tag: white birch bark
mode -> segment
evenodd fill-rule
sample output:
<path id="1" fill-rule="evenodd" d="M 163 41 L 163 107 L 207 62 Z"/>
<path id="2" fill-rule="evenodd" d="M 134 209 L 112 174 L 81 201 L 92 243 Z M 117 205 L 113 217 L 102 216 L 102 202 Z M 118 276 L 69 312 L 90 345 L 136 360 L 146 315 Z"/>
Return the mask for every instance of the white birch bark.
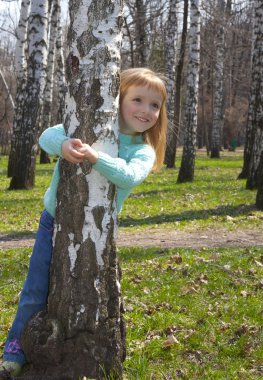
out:
<path id="1" fill-rule="evenodd" d="M 251 93 L 250 97 L 249 114 L 247 128 L 247 136 L 246 150 L 250 149 L 250 155 L 246 187 L 250 189 L 256 188 L 258 184 L 258 170 L 261 154 L 263 150 L 263 128 L 262 124 L 263 116 L 263 5 L 262 1 L 256 0 L 254 4 L 254 36 L 253 47 L 252 70 Z M 248 135 L 248 130 L 251 134 Z"/>
<path id="2" fill-rule="evenodd" d="M 170 0 L 169 7 L 169 11 L 167 24 L 166 29 L 165 52 L 166 75 L 167 79 L 167 96 L 168 94 L 167 103 L 167 107 L 168 117 L 172 123 L 174 115 L 174 103 L 175 81 L 175 75 L 176 57 L 177 35 L 177 12 L 178 0 Z"/>
<path id="3" fill-rule="evenodd" d="M 217 17 L 218 21 L 216 29 L 217 29 L 215 45 L 216 47 L 215 74 L 214 90 L 213 111 L 213 115 L 211 137 L 211 158 L 219 158 L 222 142 L 222 136 L 224 117 L 224 70 L 225 40 L 224 33 L 225 23 L 224 15 L 225 0 L 218 0 L 217 7 Z"/>
<path id="4" fill-rule="evenodd" d="M 200 55 L 200 4 L 199 0 L 190 0 L 190 18 L 189 41 L 189 46 L 188 65 L 186 79 L 186 102 L 184 115 L 184 141 L 182 161 L 178 177 L 178 182 L 183 182 L 192 181 L 194 177 L 195 157 L 196 142 L 197 120 L 198 91 L 199 79 Z"/>
<path id="5" fill-rule="evenodd" d="M 58 94 L 58 105 L 57 109 L 56 118 L 54 121 L 54 125 L 62 122 L 64 117 L 65 99 L 66 89 L 65 72 L 64 57 L 63 52 L 62 29 L 60 18 L 58 18 L 57 30 L 56 47 L 56 69 L 54 77 L 55 78 L 56 86 Z"/>
<path id="6" fill-rule="evenodd" d="M 16 32 L 17 42 L 16 40 L 15 59 L 15 64 L 16 74 L 17 80 L 20 80 L 25 77 L 26 73 L 26 68 L 27 68 L 25 51 L 26 49 L 27 31 L 29 11 L 30 9 L 30 0 L 22 0 L 21 4 L 20 15 L 18 26 Z"/>
<path id="7" fill-rule="evenodd" d="M 167 88 L 167 111 L 169 123 L 169 127 L 167 133 L 166 162 L 167 164 L 168 155 L 172 155 L 171 151 L 173 147 L 173 141 L 176 139 L 174 135 L 175 130 L 174 126 L 175 120 L 174 121 L 175 107 L 175 87 L 176 57 L 177 35 L 177 14 L 178 0 L 170 0 L 168 17 L 166 29 L 165 48 L 165 62 L 166 66 Z M 173 161 L 172 167 L 174 164 L 174 158 Z"/>
<path id="8" fill-rule="evenodd" d="M 8 85 L 6 81 L 3 73 L 1 69 L 0 70 L 0 76 L 4 85 L 6 91 L 8 95 L 8 97 L 10 101 L 11 105 L 14 111 L 15 105 L 15 104 L 11 93 L 9 89 Z"/>
<path id="9" fill-rule="evenodd" d="M 51 111 L 53 90 L 54 76 L 54 68 L 55 62 L 54 60 L 56 52 L 56 41 L 58 20 L 61 16 L 60 0 L 52 0 L 51 15 L 50 19 L 49 38 L 48 50 L 47 65 L 46 77 L 45 86 L 43 93 L 43 100 L 41 116 L 41 120 L 40 127 L 42 131 L 50 126 L 51 120 Z"/>
<path id="10" fill-rule="evenodd" d="M 18 93 L 16 100 L 16 110 L 14 122 L 14 131 L 11 148 L 11 154 L 8 161 L 13 163 L 11 165 L 11 171 L 12 179 L 10 185 L 10 189 L 31 189 L 34 185 L 38 130 L 37 119 L 40 101 L 43 93 L 46 75 L 47 45 L 48 2 L 48 0 L 34 0 L 31 6 L 28 25 L 28 57 L 27 76 L 25 85 L 21 85 L 21 92 Z"/>

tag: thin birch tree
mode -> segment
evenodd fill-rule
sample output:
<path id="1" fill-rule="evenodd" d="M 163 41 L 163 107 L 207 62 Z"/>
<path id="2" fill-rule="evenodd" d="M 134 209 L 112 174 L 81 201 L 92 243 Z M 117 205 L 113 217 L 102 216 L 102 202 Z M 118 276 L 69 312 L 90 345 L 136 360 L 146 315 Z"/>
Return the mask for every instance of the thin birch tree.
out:
<path id="1" fill-rule="evenodd" d="M 167 139 L 167 151 L 166 156 L 168 156 L 170 152 L 170 147 L 172 147 L 172 141 L 174 137 L 174 129 L 172 127 L 174 120 L 175 83 L 176 52 L 177 40 L 177 12 L 178 0 L 170 0 L 169 5 L 169 10 L 167 24 L 166 28 L 165 51 L 165 60 L 167 83 L 167 110 L 169 122 L 168 134 Z"/>
<path id="2" fill-rule="evenodd" d="M 215 66 L 214 93 L 213 108 L 212 128 L 211 135 L 211 158 L 220 158 L 220 152 L 222 144 L 222 137 L 224 117 L 224 66 L 225 44 L 224 32 L 225 28 L 224 24 L 225 8 L 225 0 L 217 0 L 217 15 L 216 38 L 215 49 L 216 47 Z"/>
<path id="3" fill-rule="evenodd" d="M 22 0 L 21 5 L 20 12 L 20 16 L 18 26 L 16 30 L 16 37 L 15 60 L 16 84 L 15 112 L 15 116 L 13 124 L 13 133 L 11 143 L 11 148 L 9 156 L 8 167 L 8 177 L 11 177 L 13 175 L 13 171 L 15 164 L 15 158 L 17 153 L 17 148 L 16 144 L 19 142 L 16 137 L 19 132 L 15 129 L 20 128 L 21 120 L 23 112 L 22 110 L 24 101 L 25 94 L 26 72 L 27 68 L 26 55 L 26 46 L 28 23 L 28 19 L 30 8 L 30 0 Z"/>
<path id="4" fill-rule="evenodd" d="M 15 126 L 11 149 L 14 155 L 14 159 L 12 162 L 10 189 L 31 189 L 34 185 L 36 156 L 38 145 L 37 146 L 38 129 L 37 120 L 41 95 L 44 89 L 46 69 L 47 51 L 47 37 L 48 15 L 48 0 L 33 0 L 31 8 L 28 25 L 28 61 L 26 82 L 23 86 L 17 97 L 17 101 L 19 100 L 20 104 L 16 104 L 17 108 L 14 122 Z"/>
<path id="5" fill-rule="evenodd" d="M 261 0 L 256 0 L 254 4 L 254 43 L 253 50 L 252 73 L 251 93 L 249 109 L 249 114 L 247 130 L 247 138 L 246 151 L 250 148 L 250 152 L 246 153 L 250 155 L 248 169 L 247 181 L 246 186 L 249 189 L 255 189 L 258 185 L 258 171 L 261 154 L 263 150 L 263 126 L 262 122 L 263 118 L 263 44 L 263 4 Z"/>
<path id="6" fill-rule="evenodd" d="M 184 0 L 183 21 L 183 25 L 181 38 L 181 42 L 179 51 L 178 56 L 176 68 L 175 90 L 174 99 L 174 117 L 170 128 L 169 126 L 167 144 L 165 158 L 165 163 L 167 166 L 167 168 L 175 168 L 176 151 L 181 121 L 181 99 L 183 75 L 183 71 L 184 67 L 186 46 L 187 34 L 188 12 L 188 6 L 189 0 Z"/>
<path id="7" fill-rule="evenodd" d="M 54 114 L 52 119 L 54 124 L 58 124 L 62 122 L 64 116 L 65 106 L 66 83 L 65 78 L 65 69 L 63 49 L 62 34 L 62 28 L 60 18 L 58 18 L 57 30 L 56 47 L 56 63 L 55 76 L 54 74 L 55 79 L 55 83 L 58 95 L 57 104 L 57 111 L 55 117 Z"/>
<path id="8" fill-rule="evenodd" d="M 184 122 L 184 142 L 182 159 L 178 177 L 178 182 L 186 182 L 194 180 L 195 157 L 196 143 L 197 117 L 198 94 L 199 80 L 200 54 L 200 5 L 199 0 L 190 0 L 190 17 L 189 40 L 189 45 L 188 64 L 186 80 L 186 100 Z"/>
<path id="9" fill-rule="evenodd" d="M 263 151 L 262 151 L 258 169 L 258 188 L 256 198 L 256 206 L 261 210 L 263 210 Z"/>
<path id="10" fill-rule="evenodd" d="M 125 338 L 120 289 L 120 275 L 115 243 L 117 228 L 117 214 L 115 200 L 115 186 L 92 168 L 91 164 L 86 161 L 80 165 L 74 165 L 62 159 L 60 165 L 60 181 L 58 189 L 55 223 L 53 258 L 47 313 L 41 312 L 30 322 L 22 338 L 23 348 L 28 359 L 33 365 L 27 379 L 42 380 L 80 379 L 84 376 L 95 379 L 114 378 L 122 378 L 122 364 L 125 354 Z M 71 0 L 69 6 L 71 20 L 68 35 L 68 43 L 70 50 L 66 65 L 67 81 L 69 89 L 66 98 L 65 130 L 68 135 L 82 140 L 115 157 L 118 153 L 118 96 L 121 36 L 120 32 L 122 1 L 116 2 L 87 0 L 82 2 Z"/>
<path id="11" fill-rule="evenodd" d="M 136 66 L 139 67 L 145 67 L 147 63 L 147 46 L 146 23 L 146 7 L 143 0 L 135 0 L 135 30 L 136 52 Z"/>
<path id="12" fill-rule="evenodd" d="M 50 17 L 49 40 L 48 50 L 47 65 L 47 72 L 45 85 L 43 93 L 43 103 L 41 108 L 41 112 L 40 129 L 42 131 L 50 126 L 51 122 L 51 115 L 53 92 L 54 72 L 55 62 L 56 46 L 57 30 L 59 19 L 61 16 L 60 0 L 52 0 L 51 7 Z M 40 163 L 48 163 L 49 159 L 48 154 L 41 149 L 40 158 Z"/>

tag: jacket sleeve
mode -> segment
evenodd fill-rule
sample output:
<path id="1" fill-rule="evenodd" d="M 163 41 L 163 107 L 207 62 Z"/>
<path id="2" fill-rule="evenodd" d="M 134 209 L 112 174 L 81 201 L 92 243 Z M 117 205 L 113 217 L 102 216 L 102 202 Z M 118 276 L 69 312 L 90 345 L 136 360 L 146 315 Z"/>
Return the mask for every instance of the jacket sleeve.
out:
<path id="1" fill-rule="evenodd" d="M 62 124 L 60 124 L 53 127 L 47 128 L 41 135 L 39 139 L 39 143 L 41 148 L 46 152 L 51 155 L 57 155 L 61 156 L 61 150 L 62 144 L 64 141 L 69 139 L 70 137 L 66 136 L 66 134 L 64 128 Z"/>
<path id="2" fill-rule="evenodd" d="M 125 189 L 133 188 L 143 182 L 143 181 L 148 175 L 152 169 L 154 164 L 155 158 L 155 153 L 153 149 L 145 144 L 135 152 L 128 162 L 121 158 L 113 158 L 107 154 L 103 152 L 99 152 L 99 157 L 97 161 L 92 167 L 109 180 L 120 188 Z"/>

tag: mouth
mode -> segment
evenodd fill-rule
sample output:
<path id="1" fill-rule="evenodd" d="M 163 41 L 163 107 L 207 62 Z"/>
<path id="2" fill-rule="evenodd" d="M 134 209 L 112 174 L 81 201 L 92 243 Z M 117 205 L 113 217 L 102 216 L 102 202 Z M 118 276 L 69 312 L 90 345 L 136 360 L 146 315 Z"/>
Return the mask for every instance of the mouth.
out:
<path id="1" fill-rule="evenodd" d="M 141 117 L 137 117 L 135 118 L 141 122 L 148 122 L 149 120 L 145 118 Z"/>

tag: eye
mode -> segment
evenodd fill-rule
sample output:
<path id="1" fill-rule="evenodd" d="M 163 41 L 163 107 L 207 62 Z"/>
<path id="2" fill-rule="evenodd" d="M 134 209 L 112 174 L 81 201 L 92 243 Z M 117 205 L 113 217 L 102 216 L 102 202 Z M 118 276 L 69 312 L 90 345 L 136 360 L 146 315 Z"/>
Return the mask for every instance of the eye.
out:
<path id="1" fill-rule="evenodd" d="M 156 110 L 160 109 L 160 108 L 159 104 L 155 103 L 152 104 L 153 108 L 158 109 Z"/>
<path id="2" fill-rule="evenodd" d="M 142 100 L 139 98 L 134 98 L 135 103 L 136 102 L 140 102 Z"/>

